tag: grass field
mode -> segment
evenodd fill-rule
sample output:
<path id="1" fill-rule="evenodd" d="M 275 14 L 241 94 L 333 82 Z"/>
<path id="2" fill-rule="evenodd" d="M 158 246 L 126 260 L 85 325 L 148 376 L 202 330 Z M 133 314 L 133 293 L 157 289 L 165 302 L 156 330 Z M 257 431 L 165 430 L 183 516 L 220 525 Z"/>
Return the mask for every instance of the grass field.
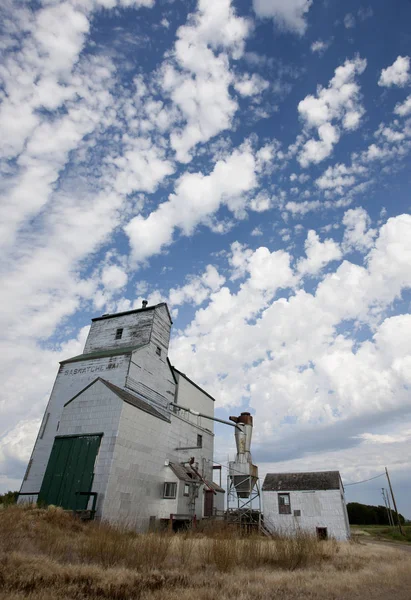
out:
<path id="1" fill-rule="evenodd" d="M 383 600 L 394 597 L 398 600 L 409 600 L 411 583 L 411 555 L 396 549 L 365 546 L 359 543 L 320 542 L 308 536 L 301 535 L 294 538 L 267 539 L 263 537 L 239 537 L 232 529 L 222 528 L 205 532 L 174 535 L 147 534 L 141 535 L 96 523 L 84 524 L 59 509 L 24 508 L 14 506 L 0 510 L 0 600 L 95 600 L 99 599 L 130 600 L 249 600 Z"/>
<path id="2" fill-rule="evenodd" d="M 351 526 L 351 530 L 354 535 L 368 535 L 380 540 L 393 541 L 404 543 L 411 543 L 411 526 L 407 525 L 403 526 L 404 536 L 400 534 L 398 527 L 394 527 L 371 525 L 366 525 L 364 526 Z"/>

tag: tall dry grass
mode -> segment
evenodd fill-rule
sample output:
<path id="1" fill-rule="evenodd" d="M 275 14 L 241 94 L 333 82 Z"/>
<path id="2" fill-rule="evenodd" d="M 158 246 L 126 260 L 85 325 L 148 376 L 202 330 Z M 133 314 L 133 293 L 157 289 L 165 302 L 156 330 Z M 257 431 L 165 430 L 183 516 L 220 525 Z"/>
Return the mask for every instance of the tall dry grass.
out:
<path id="1" fill-rule="evenodd" d="M 112 598 L 116 600 L 199 600 L 212 598 L 241 600 L 296 599 L 334 599 L 377 598 L 382 589 L 387 596 L 401 600 L 401 590 L 395 592 L 398 579 L 411 586 L 411 556 L 390 550 L 366 547 L 360 544 L 339 544 L 333 540 L 322 542 L 302 533 L 294 538 L 269 539 L 255 535 L 243 536 L 231 528 L 214 528 L 208 532 L 171 534 L 139 534 L 102 523 L 83 523 L 60 509 L 15 506 L 0 511 L 0 599 L 15 600 L 83 599 Z"/>

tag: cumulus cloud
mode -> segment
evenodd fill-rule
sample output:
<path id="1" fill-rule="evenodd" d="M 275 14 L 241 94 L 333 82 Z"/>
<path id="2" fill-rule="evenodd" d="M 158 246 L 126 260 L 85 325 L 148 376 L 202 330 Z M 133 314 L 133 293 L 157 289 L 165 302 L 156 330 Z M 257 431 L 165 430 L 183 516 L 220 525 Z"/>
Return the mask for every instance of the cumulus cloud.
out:
<path id="1" fill-rule="evenodd" d="M 253 8 L 258 17 L 263 18 L 272 18 L 279 28 L 284 30 L 303 35 L 307 28 L 306 16 L 312 4 L 312 0 L 253 0 Z"/>
<path id="2" fill-rule="evenodd" d="M 362 74 L 366 67 L 366 60 L 358 57 L 352 60 L 348 60 L 341 66 L 337 68 L 327 88 L 319 87 L 316 97 L 308 94 L 298 105 L 298 111 L 308 131 L 313 128 L 317 129 L 318 139 L 309 139 L 303 146 L 298 156 L 298 160 L 302 167 L 306 167 L 313 163 L 319 163 L 331 154 L 334 146 L 340 139 L 339 124 L 345 132 L 355 130 L 359 126 L 364 110 L 360 102 L 360 89 L 355 80 L 356 76 Z"/>
<path id="3" fill-rule="evenodd" d="M 360 207 L 354 209 L 350 209 L 344 213 L 343 222 L 345 229 L 342 245 L 345 252 L 352 250 L 356 250 L 364 252 L 370 249 L 373 245 L 375 236 L 377 235 L 377 231 L 370 228 L 371 220 L 368 214 L 364 208 Z"/>
<path id="4" fill-rule="evenodd" d="M 101 281 L 103 285 L 107 288 L 116 290 L 121 289 L 126 285 L 128 278 L 127 274 L 124 269 L 117 265 L 111 265 L 104 268 L 101 275 Z"/>
<path id="5" fill-rule="evenodd" d="M 176 183 L 175 192 L 169 196 L 168 201 L 163 203 L 146 218 L 138 216 L 131 220 L 125 227 L 125 231 L 128 236 L 132 250 L 133 261 L 141 262 L 158 253 L 172 243 L 174 233 L 178 228 L 183 235 L 192 235 L 196 227 L 218 211 L 221 205 L 225 204 L 233 213 L 242 214 L 246 203 L 247 192 L 251 191 L 257 183 L 255 158 L 250 146 L 246 144 L 226 158 L 218 161 L 210 174 L 205 176 L 202 172 L 192 173 L 187 173 L 181 176 Z"/>
<path id="6" fill-rule="evenodd" d="M 323 242 L 321 242 L 319 236 L 314 230 L 309 230 L 305 243 L 305 248 L 306 258 L 301 258 L 297 263 L 297 270 L 302 275 L 317 275 L 330 262 L 341 259 L 342 253 L 338 243 L 331 239 L 327 239 Z"/>
<path id="7" fill-rule="evenodd" d="M 330 451 L 361 443 L 355 437 L 370 430 L 370 426 L 393 419 L 400 410 L 409 410 L 406 388 L 409 384 L 410 336 L 411 315 L 386 316 L 385 311 L 394 299 L 411 286 L 411 279 L 407 264 L 411 251 L 409 231 L 411 218 L 408 214 L 388 220 L 379 231 L 375 243 L 369 238 L 366 245 L 372 244 L 365 267 L 346 261 L 322 278 L 311 294 L 299 288 L 297 273 L 304 263 L 298 261 L 295 273 L 290 267 L 290 255 L 283 252 L 271 252 L 266 248 L 250 249 L 241 245 L 232 246 L 232 265 L 239 277 L 238 292 L 232 292 L 225 285 L 216 293 L 211 295 L 207 306 L 198 310 L 192 322 L 173 341 L 171 350 L 174 362 L 191 367 L 192 374 L 217 396 L 220 406 L 244 405 L 245 399 L 255 412 L 255 442 L 259 459 L 268 462 L 270 453 L 274 461 L 294 459 L 307 453 Z M 372 339 L 357 344 L 353 330 L 343 327 L 348 320 L 371 323 L 374 333 Z M 307 239 L 307 259 L 311 251 L 314 270 L 321 268 L 321 243 L 314 232 Z M 338 245 L 330 241 L 328 258 L 338 256 Z M 305 438 L 302 444 L 290 442 L 301 437 Z M 352 214 L 346 217 L 346 226 L 354 219 Z M 292 288 L 290 293 L 278 292 L 282 288 Z"/>
<path id="8" fill-rule="evenodd" d="M 351 13 L 347 13 L 344 18 L 344 25 L 346 29 L 350 29 L 355 27 L 356 23 L 356 20 L 353 14 Z"/>
<path id="9" fill-rule="evenodd" d="M 330 45 L 330 42 L 326 42 L 322 40 L 317 40 L 311 44 L 310 49 L 312 53 L 316 53 L 322 55 L 327 50 Z"/>
<path id="10" fill-rule="evenodd" d="M 269 82 L 263 79 L 262 77 L 255 73 L 251 74 L 253 75 L 246 74 L 240 78 L 238 78 L 234 85 L 235 89 L 243 96 L 247 97 L 250 96 L 254 96 L 260 94 L 269 87 Z"/>
<path id="11" fill-rule="evenodd" d="M 411 114 L 411 95 L 407 97 L 407 99 L 402 103 L 398 103 L 395 107 L 395 108 L 394 112 L 399 115 L 402 116 L 406 116 L 410 114 Z"/>
<path id="12" fill-rule="evenodd" d="M 378 83 L 379 86 L 388 87 L 396 86 L 403 87 L 409 83 L 410 79 L 410 57 L 407 56 L 403 57 L 399 55 L 392 65 L 382 70 Z"/>
<path id="13" fill-rule="evenodd" d="M 235 113 L 238 107 L 235 99 L 230 96 L 229 86 L 236 82 L 229 66 L 230 58 L 238 59 L 243 53 L 245 39 L 249 35 L 250 25 L 247 20 L 236 15 L 230 0 L 199 0 L 197 11 L 189 16 L 187 24 L 180 27 L 177 31 L 177 39 L 171 59 L 165 62 L 162 68 L 161 85 L 163 93 L 167 94 L 180 114 L 183 122 L 180 128 L 173 131 L 170 137 L 171 145 L 175 151 L 177 159 L 182 162 L 190 162 L 193 148 L 198 144 L 206 142 L 214 136 L 230 127 Z"/>
<path id="14" fill-rule="evenodd" d="M 335 165 L 328 167 L 324 173 L 316 180 L 316 186 L 322 190 L 332 190 L 339 194 L 343 194 L 345 190 L 355 184 L 359 175 L 363 175 L 366 172 L 366 168 L 362 165 L 354 164 L 348 167 L 344 164 L 339 163 Z"/>

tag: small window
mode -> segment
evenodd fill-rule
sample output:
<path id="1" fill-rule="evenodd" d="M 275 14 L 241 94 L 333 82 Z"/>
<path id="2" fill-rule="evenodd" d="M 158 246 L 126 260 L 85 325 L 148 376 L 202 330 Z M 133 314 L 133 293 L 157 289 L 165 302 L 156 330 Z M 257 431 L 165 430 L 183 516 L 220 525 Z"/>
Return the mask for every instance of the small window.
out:
<path id="1" fill-rule="evenodd" d="M 159 356 L 161 356 L 161 349 L 162 348 L 158 347 L 156 349 L 156 354 Z"/>
<path id="2" fill-rule="evenodd" d="M 317 538 L 320 540 L 327 540 L 328 536 L 327 528 L 325 527 L 318 527 L 316 528 L 317 534 Z"/>
<path id="3" fill-rule="evenodd" d="M 186 483 L 184 485 L 184 496 L 189 496 L 190 492 L 190 484 Z"/>
<path id="4" fill-rule="evenodd" d="M 164 493 L 163 497 L 171 499 L 176 498 L 176 493 L 177 483 L 165 482 L 164 485 Z"/>
<path id="5" fill-rule="evenodd" d="M 202 448 L 202 435 L 199 435 L 198 433 L 197 438 L 197 446 L 198 448 Z"/>
<path id="6" fill-rule="evenodd" d="M 301 510 L 294 510 L 294 516 L 296 517 L 300 517 L 301 515 Z"/>
<path id="7" fill-rule="evenodd" d="M 286 493 L 279 493 L 278 496 L 279 510 L 279 514 L 291 514 L 290 494 Z"/>
<path id="8" fill-rule="evenodd" d="M 119 328 L 116 330 L 116 334 L 115 339 L 117 340 L 122 338 L 123 330 L 123 328 Z"/>

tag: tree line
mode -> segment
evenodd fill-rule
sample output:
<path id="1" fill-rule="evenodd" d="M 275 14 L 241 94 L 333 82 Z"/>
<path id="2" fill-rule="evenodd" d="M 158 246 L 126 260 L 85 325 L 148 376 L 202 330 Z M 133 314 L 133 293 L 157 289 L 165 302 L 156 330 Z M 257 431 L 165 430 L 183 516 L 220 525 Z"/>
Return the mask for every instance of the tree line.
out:
<path id="1" fill-rule="evenodd" d="M 350 524 L 355 525 L 389 525 L 389 520 L 386 506 L 377 506 L 361 504 L 361 503 L 352 502 L 347 504 L 348 515 Z M 395 512 L 391 510 L 394 523 L 397 524 L 397 520 Z M 405 518 L 399 513 L 399 517 L 402 524 L 405 524 Z"/>

